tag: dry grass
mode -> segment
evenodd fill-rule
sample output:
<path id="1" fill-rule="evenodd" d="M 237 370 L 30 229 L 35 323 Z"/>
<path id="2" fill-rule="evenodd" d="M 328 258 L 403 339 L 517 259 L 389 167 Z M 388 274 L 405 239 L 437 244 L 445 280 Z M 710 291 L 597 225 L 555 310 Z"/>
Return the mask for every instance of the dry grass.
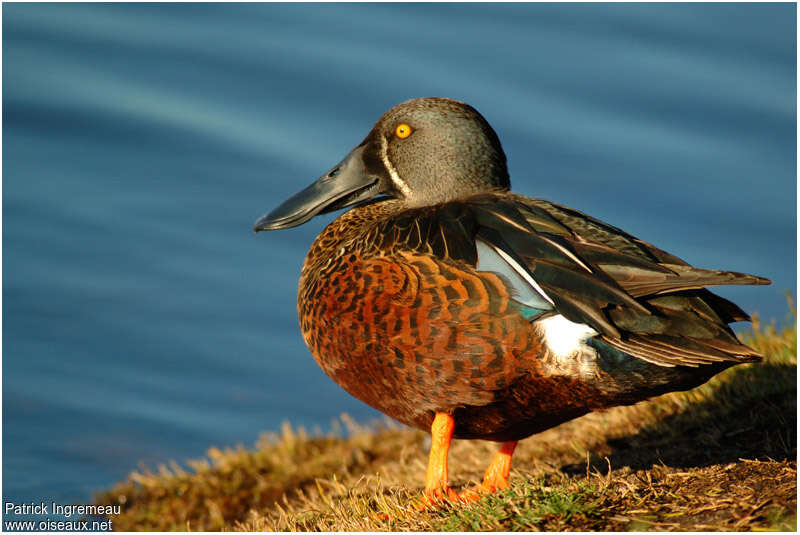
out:
<path id="1" fill-rule="evenodd" d="M 210 449 L 206 460 L 188 462 L 188 472 L 173 463 L 155 473 L 133 473 L 128 480 L 96 498 L 97 503 L 122 503 L 124 512 L 113 520 L 116 530 L 255 530 L 415 531 L 484 530 L 796 530 L 796 324 L 782 331 L 755 322 L 747 341 L 768 356 L 764 363 L 731 368 L 693 391 L 666 395 L 637 405 L 590 414 L 521 442 L 515 455 L 511 489 L 469 505 L 458 505 L 420 513 L 413 508 L 423 486 L 429 435 L 386 423 L 365 428 L 342 416 L 347 438 L 337 436 L 313 437 L 286 424 L 279 435 L 264 435 L 254 449 Z M 451 452 L 451 484 L 462 488 L 479 479 L 497 445 L 479 441 L 456 441 Z"/>

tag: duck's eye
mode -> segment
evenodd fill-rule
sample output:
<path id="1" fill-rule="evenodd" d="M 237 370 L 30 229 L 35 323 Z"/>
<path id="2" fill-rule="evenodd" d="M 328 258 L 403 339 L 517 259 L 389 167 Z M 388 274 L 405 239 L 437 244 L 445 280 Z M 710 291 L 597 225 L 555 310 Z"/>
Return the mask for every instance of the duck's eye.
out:
<path id="1" fill-rule="evenodd" d="M 408 137 L 412 132 L 412 128 L 408 124 L 404 123 L 400 123 L 395 129 L 395 133 L 398 138 L 404 139 Z"/>

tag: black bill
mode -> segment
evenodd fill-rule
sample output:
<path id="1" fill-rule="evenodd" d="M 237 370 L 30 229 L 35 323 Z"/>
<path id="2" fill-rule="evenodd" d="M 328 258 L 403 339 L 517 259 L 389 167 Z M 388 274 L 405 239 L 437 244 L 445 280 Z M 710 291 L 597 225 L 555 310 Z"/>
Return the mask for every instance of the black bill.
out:
<path id="1" fill-rule="evenodd" d="M 340 209 L 370 198 L 378 193 L 381 178 L 368 172 L 362 156 L 366 146 L 363 144 L 355 149 L 336 166 L 313 183 L 284 202 L 268 214 L 260 218 L 254 225 L 254 231 L 273 230 L 289 228 L 303 224 L 316 215 L 329 211 Z"/>

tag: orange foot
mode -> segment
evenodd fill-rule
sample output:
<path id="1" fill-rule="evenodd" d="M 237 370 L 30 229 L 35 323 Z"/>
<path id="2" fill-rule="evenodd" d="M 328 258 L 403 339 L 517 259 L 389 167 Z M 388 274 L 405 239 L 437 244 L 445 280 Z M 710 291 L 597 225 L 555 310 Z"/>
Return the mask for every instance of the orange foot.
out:
<path id="1" fill-rule="evenodd" d="M 448 486 L 446 485 L 442 487 L 431 489 L 426 489 L 422 496 L 420 501 L 416 508 L 419 510 L 427 510 L 432 509 L 446 505 L 450 503 L 457 503 L 460 499 L 459 494 Z"/>
<path id="2" fill-rule="evenodd" d="M 508 481 L 511 459 L 518 441 L 504 442 L 487 469 L 481 484 L 472 489 L 459 494 L 452 490 L 448 485 L 448 454 L 455 424 L 453 417 L 445 412 L 436 413 L 431 428 L 432 440 L 428 466 L 427 470 L 425 492 L 416 509 L 423 510 L 436 507 L 449 503 L 478 501 L 482 494 L 492 493 L 498 490 L 503 490 L 509 487 Z"/>
<path id="3" fill-rule="evenodd" d="M 491 462 L 485 473 L 482 483 L 462 493 L 460 497 L 462 501 L 476 501 L 480 499 L 482 495 L 489 494 L 509 488 L 508 478 L 510 471 L 510 462 L 518 441 L 504 442 L 500 449 Z"/>

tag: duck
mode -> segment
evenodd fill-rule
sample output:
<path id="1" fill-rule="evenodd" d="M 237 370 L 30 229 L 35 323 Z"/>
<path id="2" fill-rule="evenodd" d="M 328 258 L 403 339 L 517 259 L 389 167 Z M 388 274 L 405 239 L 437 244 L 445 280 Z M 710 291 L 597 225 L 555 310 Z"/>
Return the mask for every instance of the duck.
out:
<path id="1" fill-rule="evenodd" d="M 302 337 L 320 368 L 348 393 L 399 422 L 432 433 L 422 502 L 435 505 L 508 488 L 511 460 L 518 441 L 588 413 L 696 387 L 730 366 L 762 360 L 762 355 L 738 340 L 729 323 L 751 320 L 739 306 L 707 289 L 713 285 L 770 285 L 769 279 L 738 272 L 698 268 L 616 227 L 564 205 L 511 192 L 506 156 L 496 132 L 474 107 L 450 98 L 431 97 L 410 99 L 386 111 L 359 145 L 316 181 L 255 222 L 255 232 L 284 229 L 304 224 L 319 214 L 345 210 L 319 234 L 311 246 L 300 273 L 297 308 Z M 457 493 L 448 482 L 448 453 L 453 439 L 480 439 L 500 443 L 477 489 Z"/>

